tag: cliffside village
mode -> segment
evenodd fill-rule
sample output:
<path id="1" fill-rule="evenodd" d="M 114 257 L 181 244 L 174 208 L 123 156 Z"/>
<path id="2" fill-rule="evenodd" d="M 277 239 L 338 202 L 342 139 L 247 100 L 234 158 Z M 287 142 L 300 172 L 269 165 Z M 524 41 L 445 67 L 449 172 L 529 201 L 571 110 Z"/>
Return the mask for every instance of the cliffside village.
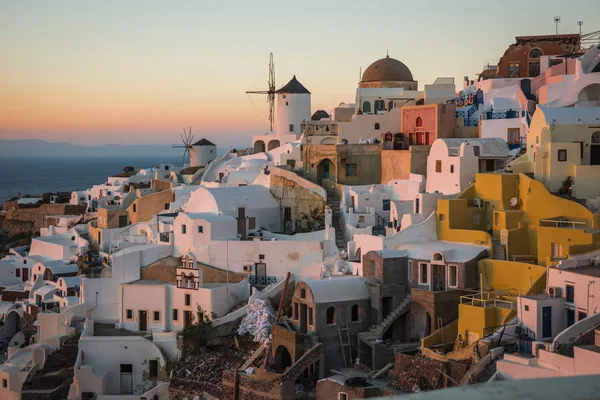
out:
<path id="1" fill-rule="evenodd" d="M 495 65 L 488 65 L 476 79 L 439 78 L 420 87 L 408 66 L 389 55 L 371 63 L 362 75 L 353 104 L 340 104 L 330 110 L 312 110 L 310 90 L 301 83 L 301 71 L 275 92 L 275 132 L 252 137 L 252 147 L 217 155 L 217 145 L 204 138 L 184 144 L 190 160 L 183 166 L 164 164 L 144 169 L 126 168 L 91 188 L 39 198 L 17 198 L 4 204 L 0 225 L 12 234 L 33 234 L 32 239 L 15 243 L 0 261 L 0 398 L 5 399 L 223 399 L 359 399 L 449 388 L 485 382 L 600 374 L 600 212 L 600 45 L 579 34 L 516 37 Z"/>

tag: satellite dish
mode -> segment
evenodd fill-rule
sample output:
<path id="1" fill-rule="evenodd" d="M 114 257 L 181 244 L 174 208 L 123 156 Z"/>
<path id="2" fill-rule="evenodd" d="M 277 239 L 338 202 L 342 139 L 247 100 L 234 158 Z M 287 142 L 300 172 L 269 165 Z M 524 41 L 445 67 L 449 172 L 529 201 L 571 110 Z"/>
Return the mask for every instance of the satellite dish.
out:
<path id="1" fill-rule="evenodd" d="M 509 202 L 512 207 L 516 207 L 518 203 L 518 199 L 516 197 L 512 197 Z"/>

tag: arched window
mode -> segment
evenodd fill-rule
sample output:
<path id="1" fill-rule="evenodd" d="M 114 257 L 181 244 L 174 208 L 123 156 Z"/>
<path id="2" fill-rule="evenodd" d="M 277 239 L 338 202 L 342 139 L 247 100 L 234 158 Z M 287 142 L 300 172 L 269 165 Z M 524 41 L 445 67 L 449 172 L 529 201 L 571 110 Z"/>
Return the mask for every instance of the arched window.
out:
<path id="1" fill-rule="evenodd" d="M 422 128 L 423 126 L 423 121 L 421 117 L 417 117 L 415 125 L 416 128 Z"/>
<path id="2" fill-rule="evenodd" d="M 371 111 L 371 105 L 369 101 L 364 101 L 363 103 L 363 107 L 362 109 L 363 113 L 370 113 Z"/>
<path id="3" fill-rule="evenodd" d="M 597 131 L 593 133 L 591 137 L 591 143 L 594 144 L 600 144 L 600 131 Z"/>
<path id="4" fill-rule="evenodd" d="M 327 324 L 330 325 L 335 324 L 335 308 L 333 307 L 329 307 L 327 310 L 327 316 L 326 314 L 327 320 Z"/>
<path id="5" fill-rule="evenodd" d="M 374 129 L 377 130 L 381 129 L 380 128 L 380 124 L 379 123 L 375 123 L 374 125 Z"/>
<path id="6" fill-rule="evenodd" d="M 535 48 L 531 50 L 529 54 L 529 58 L 534 59 L 539 59 L 543 54 L 541 50 L 537 48 Z"/>
<path id="7" fill-rule="evenodd" d="M 356 304 L 352 306 L 351 313 L 351 321 L 354 322 L 358 322 L 360 318 L 360 309 L 359 305 L 356 305 Z"/>

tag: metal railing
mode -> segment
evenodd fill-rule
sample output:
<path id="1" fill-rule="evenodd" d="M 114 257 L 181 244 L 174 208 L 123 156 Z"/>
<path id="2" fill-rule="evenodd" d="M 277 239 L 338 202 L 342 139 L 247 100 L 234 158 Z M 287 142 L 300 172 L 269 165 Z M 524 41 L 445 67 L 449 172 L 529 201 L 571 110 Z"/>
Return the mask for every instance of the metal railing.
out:
<path id="1" fill-rule="evenodd" d="M 539 222 L 541 227 L 565 228 L 570 229 L 585 229 L 587 225 L 587 222 L 578 221 L 574 221 L 563 219 L 541 219 Z"/>
<path id="2" fill-rule="evenodd" d="M 473 306 L 485 308 L 490 307 L 494 307 L 509 308 L 510 310 L 514 309 L 515 305 L 513 302 L 506 300 L 500 299 L 499 296 L 506 296 L 510 294 L 507 292 L 484 292 L 471 295 L 460 296 L 460 304 L 472 305 Z M 506 307 L 507 304 L 510 307 Z"/>
<path id="3" fill-rule="evenodd" d="M 276 283 L 278 279 L 274 276 L 261 276 L 251 275 L 249 277 L 248 276 L 249 284 L 254 285 L 268 285 L 272 283 Z"/>
<path id="4" fill-rule="evenodd" d="M 520 114 L 520 111 L 510 110 L 506 111 L 499 111 L 501 112 L 493 111 L 486 111 L 481 114 L 481 118 L 482 120 L 505 119 L 510 119 L 519 118 Z"/>

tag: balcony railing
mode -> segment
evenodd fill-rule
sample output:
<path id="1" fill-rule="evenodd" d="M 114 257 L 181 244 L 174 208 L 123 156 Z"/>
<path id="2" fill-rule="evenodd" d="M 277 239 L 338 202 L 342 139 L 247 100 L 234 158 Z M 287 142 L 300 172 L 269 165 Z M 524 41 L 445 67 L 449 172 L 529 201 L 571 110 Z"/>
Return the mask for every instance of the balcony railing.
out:
<path id="1" fill-rule="evenodd" d="M 159 238 L 160 242 L 167 243 L 171 242 L 170 241 L 169 236 L 171 232 L 162 232 L 160 233 L 159 234 Z"/>
<path id="2" fill-rule="evenodd" d="M 521 112 L 517 110 L 517 111 L 513 110 L 510 110 L 506 111 L 486 111 L 481 114 L 481 118 L 482 120 L 505 119 L 510 119 L 519 118 Z"/>
<path id="3" fill-rule="evenodd" d="M 278 279 L 274 276 L 261 276 L 251 275 L 248 277 L 250 285 L 268 285 L 272 283 L 276 283 Z"/>
<path id="4" fill-rule="evenodd" d="M 564 219 L 556 218 L 558 219 L 543 219 L 539 221 L 541 227 L 565 228 L 570 229 L 584 229 L 588 226 L 586 222 L 578 221 L 572 221 Z"/>
<path id="5" fill-rule="evenodd" d="M 471 305 L 477 307 L 487 308 L 488 307 L 497 307 L 504 308 L 512 310 L 515 306 L 513 302 L 499 298 L 501 297 L 499 296 L 508 295 L 508 292 L 485 292 L 482 294 L 479 293 L 460 297 L 460 304 Z"/>

